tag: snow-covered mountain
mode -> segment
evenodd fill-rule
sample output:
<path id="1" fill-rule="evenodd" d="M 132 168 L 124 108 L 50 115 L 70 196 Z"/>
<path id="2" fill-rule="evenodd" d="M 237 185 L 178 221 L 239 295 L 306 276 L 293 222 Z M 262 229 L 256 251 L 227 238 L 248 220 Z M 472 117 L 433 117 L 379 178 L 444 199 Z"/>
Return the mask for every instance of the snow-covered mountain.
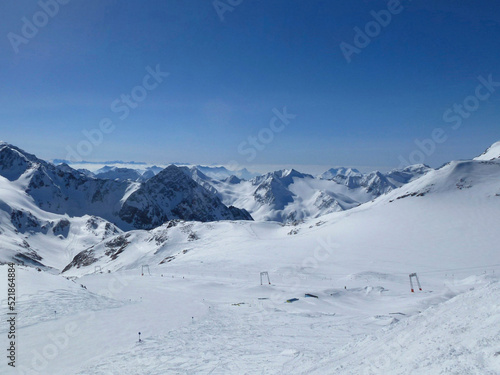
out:
<path id="1" fill-rule="evenodd" d="M 340 167 L 338 168 L 332 168 L 323 173 L 318 176 L 318 178 L 323 179 L 330 180 L 339 175 L 348 177 L 353 176 L 361 176 L 362 174 L 357 169 L 353 168 L 350 168 Z"/>
<path id="2" fill-rule="evenodd" d="M 413 165 L 397 171 L 397 169 L 385 174 L 378 171 L 370 172 L 372 173 L 363 174 L 354 169 L 347 169 L 343 168 L 337 169 L 331 169 L 323 174 L 320 178 L 331 180 L 344 185 L 352 189 L 365 188 L 367 192 L 371 193 L 377 196 L 388 193 L 388 192 L 422 176 L 432 169 L 424 165 Z"/>
<path id="3" fill-rule="evenodd" d="M 422 165 L 414 165 L 401 170 L 394 170 L 386 174 L 379 172 L 363 174 L 354 169 L 348 168 L 331 169 L 317 178 L 297 171 L 293 169 L 276 171 L 246 181 L 234 176 L 221 181 L 209 177 L 202 173 L 196 168 L 190 168 L 193 179 L 206 188 L 217 194 L 226 205 L 233 205 L 246 209 L 256 220 L 272 220 L 286 223 L 324 215 L 328 213 L 350 209 L 397 188 L 426 174 L 432 168 Z"/>
<path id="4" fill-rule="evenodd" d="M 226 207 L 217 196 L 193 180 L 190 175 L 189 170 L 185 167 L 178 167 L 171 165 L 145 182 L 134 186 L 128 191 L 119 213 L 120 218 L 135 228 L 150 229 L 160 225 L 168 220 L 179 218 L 204 222 L 222 220 L 253 220 L 246 210 L 241 210 L 233 206 Z"/>
<path id="5" fill-rule="evenodd" d="M 14 262 L 14 263 L 40 267 L 44 269 L 52 269 L 59 270 L 79 252 L 116 234 L 122 232 L 116 226 L 99 217 L 86 215 L 79 217 L 75 217 L 47 212 L 38 207 L 33 199 L 5 177 L 0 176 L 0 263 Z"/>
<path id="6" fill-rule="evenodd" d="M 383 197 L 385 201 L 393 202 L 395 200 L 412 197 L 423 197 L 430 194 L 436 195 L 459 191 L 466 191 L 473 188 L 474 195 L 483 199 L 496 199 L 493 197 L 500 197 L 500 186 L 497 181 L 500 181 L 500 161 L 498 158 L 491 161 L 487 161 L 478 159 L 471 160 L 455 161 L 448 163 L 436 170 L 431 171 L 421 178 L 398 189 Z"/>
<path id="7" fill-rule="evenodd" d="M 492 160 L 500 158 L 500 142 L 496 142 L 491 146 L 483 153 L 474 159 L 475 160 Z"/>
<path id="8" fill-rule="evenodd" d="M 162 171 L 164 168 L 154 166 L 138 169 L 122 167 L 110 166 L 105 166 L 93 172 L 87 173 L 87 175 L 95 177 L 101 179 L 108 179 L 120 181 L 129 181 L 142 182 L 146 181 Z"/>
<path id="9" fill-rule="evenodd" d="M 353 168 L 333 168 L 316 177 L 291 169 L 272 172 L 262 175 L 254 175 L 244 168 L 234 172 L 224 167 L 194 165 L 183 165 L 177 162 L 176 167 L 187 168 L 195 181 L 209 191 L 218 196 L 225 205 L 243 208 L 258 220 L 272 220 L 286 223 L 349 209 L 373 199 L 415 179 L 432 169 L 424 165 L 414 165 L 401 170 L 394 170 L 388 173 L 374 172 L 364 174 Z M 100 179 L 127 182 L 144 182 L 161 172 L 162 168 L 154 166 L 143 169 L 127 168 L 112 166 L 105 166 L 94 172 L 84 170 L 80 171 L 88 176 Z"/>
<path id="10" fill-rule="evenodd" d="M 72 217 L 81 217 L 85 215 L 94 215 L 111 222 L 123 229 L 141 228 L 150 229 L 172 219 L 181 219 L 205 221 L 212 220 L 251 220 L 250 214 L 234 207 L 227 207 L 213 194 L 197 184 L 181 169 L 175 166 L 170 166 L 155 176 L 142 183 L 136 182 L 94 178 L 73 169 L 65 164 L 55 166 L 21 150 L 14 146 L 3 143 L 0 146 L 0 175 L 6 178 L 17 188 L 29 195 L 39 208 L 51 213 L 66 214 Z"/>
<path id="11" fill-rule="evenodd" d="M 162 171 L 166 166 L 161 167 L 156 165 L 150 166 L 146 166 L 142 163 L 129 164 L 123 163 L 119 163 L 116 165 L 105 165 L 98 169 L 91 171 L 85 168 L 77 169 L 88 176 L 104 179 L 109 179 L 123 181 L 145 181 Z M 214 166 L 194 165 L 183 163 L 171 163 L 174 165 L 180 167 L 196 168 L 207 176 L 215 180 L 223 180 L 235 175 L 239 178 L 248 180 L 260 175 L 249 171 L 246 168 L 230 170 L 223 166 Z M 62 164 L 66 164 L 73 165 L 60 159 L 56 159 L 52 162 L 57 165 Z M 75 163 L 79 166 L 95 166 L 95 163 Z"/>
<path id="12" fill-rule="evenodd" d="M 424 166 L 408 167 L 401 171 L 392 171 L 386 177 L 388 181 L 398 181 L 401 185 L 363 205 L 356 204 L 348 213 L 333 211 L 329 214 L 324 214 L 320 220 L 310 220 L 292 225 L 270 224 L 284 233 L 290 234 L 315 232 L 311 223 L 323 223 L 327 227 L 331 227 L 327 223 L 337 223 L 339 219 L 358 215 L 381 219 L 376 213 L 390 211 L 392 206 L 397 204 L 398 218 L 402 220 L 405 208 L 409 203 L 413 210 L 407 215 L 422 214 L 424 208 L 430 210 L 428 215 L 435 215 L 436 220 L 443 215 L 436 211 L 444 204 L 457 207 L 460 202 L 475 211 L 475 203 L 493 210 L 500 205 L 500 158 L 493 161 L 471 160 L 451 162 L 434 171 Z M 73 267 L 80 268 L 82 259 L 94 258 L 94 262 L 87 265 L 96 263 L 114 270 L 130 266 L 129 261 L 136 267 L 139 261 L 154 264 L 158 264 L 175 249 L 179 252 L 192 241 L 204 241 L 204 233 L 209 234 L 214 225 L 179 221 L 168 223 L 149 232 L 135 231 L 125 235 L 120 234 L 89 250 L 67 267 L 67 271 Z M 303 190 L 313 182 L 327 184 L 333 181 L 320 180 L 293 170 L 270 173 L 247 182 L 258 187 L 256 191 L 257 198 L 283 209 L 294 199 L 293 191 L 297 192 L 302 189 L 301 195 L 306 196 Z M 118 243 L 122 253 L 126 249 L 126 260 L 118 260 L 111 248 L 116 246 L 112 243 Z M 182 173 L 193 174 L 199 179 L 210 179 L 193 167 L 190 171 L 186 168 Z M 228 232 L 239 231 L 242 224 L 235 224 L 234 228 L 222 230 Z M 228 183 L 219 181 L 219 188 Z M 414 233 L 409 237 L 415 238 L 420 234 Z M 400 224 L 396 224 L 396 218 L 393 224 L 400 229 Z M 413 178 L 420 173 L 424 176 L 418 178 Z M 411 231 L 413 227 L 408 227 L 404 231 Z M 404 222 L 410 222 L 410 218 L 405 218 Z M 92 265 L 86 272 L 94 270 Z M 146 252 L 153 258 L 145 257 Z M 336 185 L 346 189 L 345 185 Z M 220 228 L 229 226 L 220 224 Z"/>
<path id="13" fill-rule="evenodd" d="M 203 173 L 207 176 L 217 180 L 223 180 L 228 178 L 232 176 L 235 176 L 241 179 L 248 180 L 257 176 L 258 174 L 251 172 L 245 168 L 240 169 L 236 170 L 230 170 L 225 167 L 221 166 L 217 167 L 209 166 L 195 165 L 194 167 Z"/>
<path id="14" fill-rule="evenodd" d="M 124 181 L 128 181 L 126 180 L 138 182 L 143 181 L 142 174 L 139 170 L 126 168 L 113 167 L 103 171 L 96 171 L 93 175 L 100 179 L 106 179 Z"/>
<path id="15" fill-rule="evenodd" d="M 39 272 L 29 267 L 17 267 L 19 289 L 16 300 L 20 315 L 17 328 L 23 340 L 23 352 L 40 353 L 38 362 L 31 356 L 19 356 L 19 368 L 28 373 L 43 364 L 42 374 L 163 374 L 168 373 L 365 374 L 499 374 L 500 322 L 498 303 L 500 296 L 500 257 L 497 232 L 500 224 L 500 158 L 454 161 L 412 180 L 412 171 L 393 173 L 387 180 L 405 184 L 347 211 L 334 212 L 292 224 L 274 222 L 224 221 L 208 222 L 173 220 L 150 230 L 122 231 L 101 219 L 88 226 L 90 218 L 72 218 L 43 211 L 12 181 L 0 176 L 0 253 L 19 263 L 23 256 L 2 244 L 26 239 L 52 272 Z M 298 195 L 310 183 L 313 190 L 333 184 L 349 191 L 348 186 L 329 180 L 322 180 L 290 170 L 261 177 L 256 185 L 236 179 L 219 181 L 219 192 L 228 184 L 249 188 L 250 199 L 259 185 L 271 183 L 270 194 L 262 197 L 278 202 L 284 189 Z M 64 344 L 56 359 L 44 355 L 42 349 L 59 342 Z M 177 182 L 193 175 L 194 169 L 170 169 Z M 409 274 L 417 273 L 423 290 L 410 291 Z M 260 272 L 267 271 L 271 281 L 260 282 Z M 7 266 L 0 266 L 0 277 L 7 279 Z M 65 335 L 69 322 L 79 329 Z M 62 246 L 75 250 L 71 260 Z M 198 179 L 211 179 L 197 170 Z M 26 214 L 10 214 L 16 210 L 26 210 Z M 167 191 L 178 192 L 169 182 Z M 0 306 L 0 313 L 7 314 L 6 306 Z M 364 185 L 359 191 L 370 196 Z M 137 331 L 143 335 L 138 343 Z M 158 190 L 150 186 L 153 195 Z"/>

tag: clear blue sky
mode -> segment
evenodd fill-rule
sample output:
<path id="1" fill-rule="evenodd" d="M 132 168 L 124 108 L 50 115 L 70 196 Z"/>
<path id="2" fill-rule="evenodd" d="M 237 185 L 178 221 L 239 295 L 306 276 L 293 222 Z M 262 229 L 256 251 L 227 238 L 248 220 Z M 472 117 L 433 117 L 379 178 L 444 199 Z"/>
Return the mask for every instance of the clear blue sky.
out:
<path id="1" fill-rule="evenodd" d="M 342 41 L 354 46 L 355 27 L 362 29 L 375 18 L 370 12 L 388 9 L 388 1 L 243 0 L 220 18 L 211 0 L 111 1 L 71 0 L 45 21 L 38 1 L 3 1 L 0 7 L 0 96 L 0 139 L 13 143 L 46 159 L 66 157 L 68 145 L 74 149 L 84 140 L 83 130 L 98 129 L 102 118 L 113 120 L 114 130 L 82 158 L 93 161 L 115 159 L 155 162 L 226 163 L 233 160 L 243 165 L 340 165 L 379 168 L 396 167 L 417 148 L 413 140 L 430 138 L 435 128 L 443 128 L 447 138 L 424 162 L 435 167 L 452 159 L 472 157 L 500 138 L 500 87 L 479 103 L 457 130 L 452 128 L 455 122 L 445 122 L 442 117 L 446 110 L 475 94 L 479 76 L 500 81 L 500 2 L 450 1 L 401 1 L 402 10 L 391 16 L 391 21 L 347 62 L 339 46 Z M 147 97 L 126 115 L 109 109 L 112 103 L 141 84 L 149 66 L 158 66 L 170 75 L 152 91 L 136 90 L 137 95 L 146 92 Z M 34 17 L 39 26 L 37 35 L 25 39 L 26 43 L 12 42 L 12 32 L 23 38 L 23 17 L 32 22 Z M 274 108 L 281 110 L 286 106 L 289 113 L 298 115 L 283 128 L 280 122 L 275 122 L 275 132 L 269 130 Z M 259 135 L 274 137 L 270 143 L 252 146 L 247 139 Z M 469 108 L 477 103 L 470 99 Z"/>

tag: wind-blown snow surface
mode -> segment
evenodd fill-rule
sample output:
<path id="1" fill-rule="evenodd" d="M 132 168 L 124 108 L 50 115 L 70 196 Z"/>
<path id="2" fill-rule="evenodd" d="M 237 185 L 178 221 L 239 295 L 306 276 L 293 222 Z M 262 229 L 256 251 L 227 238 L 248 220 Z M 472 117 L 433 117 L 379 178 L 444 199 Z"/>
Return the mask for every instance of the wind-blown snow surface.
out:
<path id="1" fill-rule="evenodd" d="M 134 231 L 113 236 L 93 248 L 95 261 L 70 267 L 63 275 L 80 277 L 74 283 L 60 276 L 19 268 L 19 363 L 25 373 L 46 374 L 373 374 L 498 374 L 500 370 L 500 293 L 498 278 L 500 271 L 497 230 L 500 224 L 500 163 L 477 160 L 451 163 L 371 202 L 344 212 L 334 213 L 293 226 L 269 222 L 170 223 L 151 231 Z M 423 290 L 410 294 L 407 275 L 412 272 L 418 272 Z M 260 271 L 269 271 L 271 285 L 260 285 Z M 69 322 L 77 325 L 76 332 L 64 333 Z M 5 279 L 6 267 L 0 267 L 0 278 Z M 94 273 L 96 264 L 104 273 Z M 2 325 L 0 335 L 5 336 L 6 327 Z M 29 303 L 35 297 L 38 308 Z M 136 342 L 140 330 L 143 342 Z M 306 293 L 319 297 L 305 297 Z"/>

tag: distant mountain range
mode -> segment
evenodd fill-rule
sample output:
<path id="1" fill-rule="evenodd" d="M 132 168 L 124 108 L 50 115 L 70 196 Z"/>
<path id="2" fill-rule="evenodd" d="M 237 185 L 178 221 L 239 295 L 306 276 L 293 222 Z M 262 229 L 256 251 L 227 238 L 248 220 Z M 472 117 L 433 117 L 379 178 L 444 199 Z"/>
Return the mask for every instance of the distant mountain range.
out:
<path id="1" fill-rule="evenodd" d="M 317 177 L 299 172 L 293 169 L 278 171 L 255 177 L 247 181 L 234 176 L 221 181 L 208 177 L 195 168 L 191 168 L 191 173 L 194 180 L 207 189 L 218 195 L 225 204 L 233 205 L 246 209 L 257 220 L 272 220 L 286 223 L 324 215 L 328 213 L 350 209 L 395 189 L 420 177 L 432 169 L 424 165 L 414 165 L 401 170 L 394 170 L 388 173 L 374 172 L 363 174 L 356 170 L 343 168 L 330 170 Z"/>
<path id="2" fill-rule="evenodd" d="M 55 165 L 66 164 L 73 167 L 86 175 L 96 177 L 108 179 L 113 179 L 141 181 L 152 177 L 152 173 L 157 174 L 166 167 L 160 167 L 155 165 L 151 166 L 144 162 L 135 162 L 113 161 L 97 162 L 83 161 L 75 163 L 62 159 L 53 159 L 51 163 Z M 215 166 L 193 165 L 186 163 L 172 163 L 168 165 L 174 165 L 180 167 L 195 167 L 208 176 L 217 179 L 224 179 L 234 175 L 243 179 L 250 179 L 259 175 L 258 173 L 251 172 L 245 168 L 234 170 L 230 170 L 223 166 Z M 92 171 L 84 167 L 88 165 L 92 170 L 97 166 L 105 165 L 102 168 Z"/>
<path id="3" fill-rule="evenodd" d="M 394 170 L 388 173 L 374 172 L 362 173 L 352 168 L 333 168 L 316 177 L 299 172 L 293 169 L 276 171 L 262 175 L 255 175 L 245 169 L 231 171 L 224 167 L 194 166 L 180 166 L 200 185 L 220 198 L 225 205 L 243 208 L 258 220 L 272 220 L 286 223 L 313 217 L 318 217 L 327 213 L 349 209 L 364 203 L 416 179 L 432 169 L 424 165 L 414 165 L 401 170 Z M 96 171 L 78 170 L 88 176 L 106 180 L 145 182 L 164 169 L 154 166 L 140 169 L 111 166 L 106 166 Z"/>
<path id="4" fill-rule="evenodd" d="M 263 221 L 270 220 L 286 223 L 295 223 L 340 211 L 349 210 L 370 201 L 390 203 L 408 197 L 418 198 L 429 194 L 452 190 L 465 190 L 485 182 L 496 181 L 499 170 L 500 143 L 496 143 L 474 160 L 452 162 L 436 170 L 423 165 L 416 165 L 387 173 L 375 172 L 364 174 L 354 169 L 342 168 L 331 169 L 316 177 L 292 169 L 272 172 L 246 180 L 233 175 L 222 179 L 209 177 L 196 167 L 182 167 L 171 165 L 164 169 L 152 167 L 138 178 L 127 168 L 104 168 L 92 175 L 76 170 L 65 164 L 56 165 L 44 161 L 12 145 L 0 142 L 0 231 L 1 241 L 0 262 L 14 261 L 40 267 L 61 269 L 71 261 L 75 255 L 102 242 L 102 252 L 118 256 L 132 230 L 151 230 L 171 225 L 174 220 L 201 222 L 255 220 Z M 163 231 L 159 229 L 146 236 L 148 241 L 162 242 Z M 196 233 L 190 234 L 189 225 L 183 223 L 181 232 L 187 235 L 186 240 L 195 239 Z M 487 194 L 493 197 L 500 197 L 500 190 L 491 191 L 489 183 Z M 82 257 L 79 267 L 91 258 Z M 122 244 L 116 236 L 125 236 Z"/>
<path id="5" fill-rule="evenodd" d="M 169 220 L 178 219 L 204 221 L 227 220 L 251 220 L 251 216 L 246 211 L 224 205 L 219 198 L 193 181 L 185 169 L 171 165 L 155 175 L 152 169 L 151 177 L 142 182 L 136 182 L 125 179 L 105 179 L 97 178 L 73 169 L 65 163 L 57 166 L 39 159 L 35 156 L 9 144 L 1 143 L 0 148 L 0 174 L 19 189 L 31 197 L 38 207 L 48 212 L 76 217 L 87 215 L 95 215 L 111 222 L 123 230 L 138 229 L 151 229 Z"/>
<path id="6" fill-rule="evenodd" d="M 491 245 L 492 241 L 490 229 L 494 213 L 500 198 L 500 143 L 473 160 L 452 161 L 435 170 L 424 166 L 414 166 L 384 174 L 375 172 L 364 175 L 354 170 L 340 169 L 328 171 L 325 180 L 292 170 L 274 172 L 246 181 L 235 179 L 214 181 L 194 168 L 189 170 L 196 180 L 229 196 L 233 193 L 247 191 L 245 197 L 235 199 L 241 202 L 248 200 L 258 207 L 254 214 L 261 211 L 286 217 L 290 206 L 294 207 L 295 219 L 299 214 L 298 209 L 309 209 L 308 213 L 324 213 L 320 218 L 286 224 L 271 223 L 223 222 L 210 224 L 181 221 L 169 222 L 150 231 L 135 231 L 113 235 L 79 253 L 63 268 L 66 275 L 82 275 L 94 272 L 95 265 L 113 271 L 128 269 L 138 269 L 141 264 L 165 265 L 169 262 L 175 262 L 190 259 L 191 252 L 201 254 L 206 250 L 228 252 L 243 238 L 257 236 L 254 227 L 266 232 L 267 237 L 257 240 L 272 249 L 277 238 L 288 243 L 291 248 L 298 243 L 301 248 L 313 245 L 316 232 L 342 231 L 348 218 L 359 221 L 360 215 L 365 226 L 354 228 L 364 249 L 370 247 L 370 238 L 380 230 L 385 230 L 384 242 L 393 256 L 406 256 L 408 247 L 419 248 L 423 241 L 426 253 L 434 251 L 437 258 L 444 256 L 447 262 L 457 246 L 448 243 L 449 239 L 468 229 L 461 226 L 463 222 L 477 223 L 478 228 L 472 229 L 473 233 L 482 233 L 462 246 L 470 252 L 477 246 L 483 246 L 481 253 L 497 251 Z M 331 192 L 332 186 L 337 186 L 338 191 L 356 193 L 365 199 L 380 195 L 361 205 L 347 196 Z M 481 208 L 488 207 L 489 215 L 481 217 Z M 352 207 L 352 213 L 334 213 Z M 325 208 L 315 204 L 323 201 Z M 434 249 L 430 244 L 440 244 Z M 438 246 L 448 246 L 445 251 Z M 386 193 L 379 195 L 385 189 Z M 379 227 L 379 221 L 384 223 Z"/>

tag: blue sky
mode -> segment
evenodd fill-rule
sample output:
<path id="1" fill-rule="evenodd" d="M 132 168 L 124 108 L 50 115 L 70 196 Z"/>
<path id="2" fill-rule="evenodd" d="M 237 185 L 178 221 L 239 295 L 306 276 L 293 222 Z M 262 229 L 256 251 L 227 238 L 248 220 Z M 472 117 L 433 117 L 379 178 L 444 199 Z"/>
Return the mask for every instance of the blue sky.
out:
<path id="1" fill-rule="evenodd" d="M 170 1 L 94 1 L 72 0 L 63 5 L 45 20 L 38 1 L 4 1 L 0 7 L 0 63 L 1 127 L 0 138 L 46 159 L 65 158 L 70 150 L 85 150 L 79 156 L 87 160 L 131 160 L 162 163 L 177 162 L 226 164 L 232 162 L 247 166 L 320 166 L 354 166 L 366 169 L 399 167 L 402 159 L 424 162 L 434 167 L 453 159 L 473 157 L 499 138 L 500 88 L 491 90 L 487 98 L 473 101 L 480 77 L 500 82 L 500 4 L 493 2 L 449 1 L 402 1 L 386 26 L 375 26 L 372 11 L 386 13 L 391 1 L 245 0 L 219 1 L 219 14 L 211 0 Z M 343 42 L 355 47 L 355 28 L 372 33 L 367 46 L 358 49 L 347 61 L 339 45 Z M 471 110 L 462 115 L 460 127 L 453 129 L 455 122 L 443 120 L 443 114 L 456 104 L 465 105 Z M 158 68 L 170 74 L 148 90 L 139 88 L 149 71 Z M 102 119 L 112 120 L 112 131 L 95 137 L 90 149 L 81 142 L 89 142 L 82 131 L 97 132 Z M 425 155 L 414 142 L 431 139 L 435 129 L 442 129 L 446 142 L 429 145 Z M 127 113 L 115 111 L 122 105 L 121 95 L 131 95 L 133 89 L 140 99 Z M 270 126 L 277 110 L 282 112 L 284 108 L 296 118 Z M 27 38 L 23 33 L 24 19 L 41 25 L 36 34 Z M 231 7 L 220 18 L 221 4 Z M 486 97 L 487 87 L 479 91 Z M 56 0 L 41 0 L 48 4 Z"/>

